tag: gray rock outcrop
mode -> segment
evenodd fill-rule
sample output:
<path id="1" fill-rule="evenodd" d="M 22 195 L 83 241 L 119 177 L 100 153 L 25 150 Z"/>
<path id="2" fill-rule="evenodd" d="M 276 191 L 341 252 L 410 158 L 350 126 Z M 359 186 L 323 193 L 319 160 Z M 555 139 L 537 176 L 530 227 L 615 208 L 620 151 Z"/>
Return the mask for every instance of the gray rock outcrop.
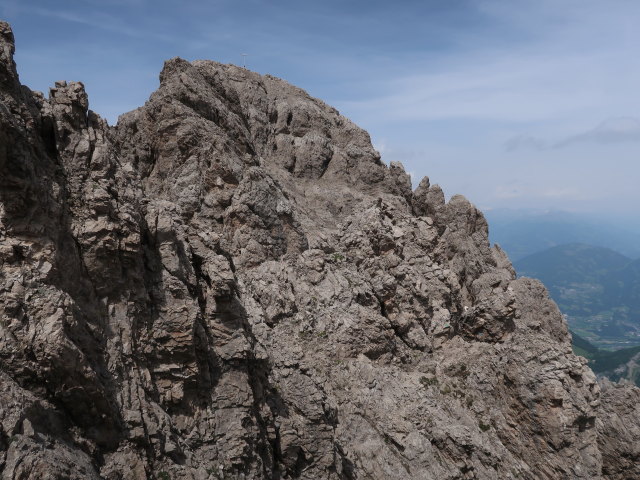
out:
<path id="1" fill-rule="evenodd" d="M 126 114 L 112 128 L 91 110 L 82 83 L 57 82 L 47 98 L 20 85 L 13 58 L 14 44 L 10 26 L 0 24 L 0 479 L 557 479 L 635 478 L 638 474 L 638 389 L 609 385 L 603 393 L 584 360 L 572 354 L 567 326 L 540 282 L 516 277 L 506 254 L 489 244 L 485 217 L 461 195 L 446 202 L 441 189 L 424 178 L 415 192 L 401 164 L 384 165 L 366 133 L 332 108 L 280 79 L 209 61 L 168 60 L 160 76 L 160 87 L 143 107 Z"/>

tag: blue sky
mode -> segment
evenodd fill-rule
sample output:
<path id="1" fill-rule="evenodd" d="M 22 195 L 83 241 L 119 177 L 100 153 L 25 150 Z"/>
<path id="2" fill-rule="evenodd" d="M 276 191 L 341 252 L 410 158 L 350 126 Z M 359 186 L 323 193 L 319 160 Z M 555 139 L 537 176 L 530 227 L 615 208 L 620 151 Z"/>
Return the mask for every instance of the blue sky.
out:
<path id="1" fill-rule="evenodd" d="M 156 87 L 163 60 L 174 56 L 242 64 L 241 53 L 248 53 L 247 68 L 286 79 L 331 104 L 368 131 L 385 161 L 401 160 L 417 184 L 424 174 L 443 187 L 448 196 L 461 192 L 481 208 L 549 208 L 636 216 L 640 198 L 640 54 L 640 2 L 633 0 L 438 0 L 385 2 L 379 1 L 231 1 L 71 0 L 67 1 L 3 0 L 0 16 L 12 24 L 17 41 L 16 61 L 23 84 L 46 93 L 55 80 L 83 80 L 88 90 L 91 108 L 115 124 L 118 115 L 141 105 Z"/>

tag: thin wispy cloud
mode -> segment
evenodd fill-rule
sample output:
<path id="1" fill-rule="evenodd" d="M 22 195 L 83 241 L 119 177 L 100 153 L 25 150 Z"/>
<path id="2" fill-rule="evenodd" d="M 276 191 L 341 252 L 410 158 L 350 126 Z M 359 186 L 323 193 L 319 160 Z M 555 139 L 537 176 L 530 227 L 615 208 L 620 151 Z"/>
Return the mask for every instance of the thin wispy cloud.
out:
<path id="1" fill-rule="evenodd" d="M 578 200 L 584 198 L 585 194 L 581 188 L 572 186 L 548 186 L 516 182 L 515 184 L 498 185 L 493 192 L 493 197 L 507 201 L 518 199 L 552 199 L 550 200 L 565 199 Z"/>
<path id="2" fill-rule="evenodd" d="M 548 147 L 547 142 L 540 138 L 524 134 L 520 134 L 510 138 L 504 144 L 505 151 L 510 152 L 514 152 L 520 150 L 525 150 L 538 151 L 543 150 Z"/>
<path id="3" fill-rule="evenodd" d="M 556 148 L 561 148 L 581 143 L 589 143 L 608 144 L 632 142 L 640 142 L 640 119 L 633 117 L 621 117 L 619 118 L 609 119 L 601 123 L 596 127 L 583 133 L 569 137 L 558 142 L 553 146 Z"/>
<path id="4" fill-rule="evenodd" d="M 228 0 L 173 2 L 168 0 L 71 0 L 55 6 L 48 0 L 5 0 L 0 9 L 16 30 L 18 65 L 23 82 L 44 91 L 58 79 L 84 80 L 93 110 L 105 114 L 113 124 L 119 114 L 141 105 L 158 85 L 157 77 L 164 60 L 174 56 L 242 63 L 241 53 L 249 53 L 248 68 L 280 77 L 337 107 L 341 112 L 369 131 L 385 162 L 400 160 L 418 180 L 425 175 L 442 186 L 446 194 L 463 193 L 476 203 L 491 207 L 510 206 L 587 208 L 590 194 L 598 208 L 619 208 L 640 203 L 638 157 L 640 153 L 640 63 L 636 60 L 640 45 L 640 2 L 588 0 L 462 0 L 454 2 L 403 2 L 402 6 L 377 0 L 302 2 L 291 0 Z"/>
<path id="5" fill-rule="evenodd" d="M 80 24 L 89 27 L 107 31 L 128 37 L 154 39 L 166 42 L 176 41 L 176 38 L 165 34 L 146 29 L 137 28 L 132 25 L 128 25 L 122 18 L 103 12 L 92 12 L 89 14 L 83 14 L 76 11 L 70 11 L 58 8 L 54 9 L 19 3 L 11 5 L 14 11 L 41 16 L 49 19 Z"/>
<path id="6" fill-rule="evenodd" d="M 632 142 L 640 142 L 640 119 L 633 117 L 620 117 L 605 120 L 593 128 L 578 134 L 570 135 L 559 140 L 554 141 L 524 134 L 520 134 L 512 137 L 504 143 L 505 151 L 510 152 L 527 150 L 532 151 L 542 151 L 548 149 L 561 149 L 581 144 L 590 143 L 604 145 L 609 145 Z"/>

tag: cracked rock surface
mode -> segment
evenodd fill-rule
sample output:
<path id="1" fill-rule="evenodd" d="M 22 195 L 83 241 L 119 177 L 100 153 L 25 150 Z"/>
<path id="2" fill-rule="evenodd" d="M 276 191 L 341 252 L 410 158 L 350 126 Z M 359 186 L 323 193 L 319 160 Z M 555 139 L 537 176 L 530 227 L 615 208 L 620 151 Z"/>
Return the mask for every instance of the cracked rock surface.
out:
<path id="1" fill-rule="evenodd" d="M 446 201 L 441 189 L 425 178 L 414 192 L 401 164 L 384 165 L 366 133 L 329 106 L 277 78 L 209 61 L 168 60 L 160 76 L 160 87 L 143 107 L 126 114 L 112 127 L 91 110 L 82 83 L 57 82 L 47 98 L 20 85 L 13 60 L 14 42 L 10 26 L 0 23 L 0 479 L 558 479 L 639 478 L 639 389 L 621 385 L 599 386 L 584 360 L 572 354 L 566 323 L 539 281 L 516 277 L 507 256 L 496 246 L 490 247 L 485 217 L 461 195 Z"/>

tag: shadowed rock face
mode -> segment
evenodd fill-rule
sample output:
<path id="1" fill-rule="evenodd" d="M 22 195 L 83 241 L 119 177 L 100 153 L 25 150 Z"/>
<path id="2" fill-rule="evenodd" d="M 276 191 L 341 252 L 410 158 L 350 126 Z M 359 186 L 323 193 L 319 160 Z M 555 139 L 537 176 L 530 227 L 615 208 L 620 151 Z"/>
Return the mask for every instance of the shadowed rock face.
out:
<path id="1" fill-rule="evenodd" d="M 160 87 L 143 107 L 122 116 L 114 128 L 90 110 L 82 83 L 57 82 L 47 98 L 20 85 L 13 61 L 13 36 L 7 23 L 0 23 L 0 477 L 8 479 L 295 479 L 445 479 L 634 478 L 638 451 L 621 439 L 638 440 L 638 415 L 632 415 L 639 390 L 619 386 L 608 388 L 602 407 L 596 378 L 581 359 L 572 355 L 566 324 L 539 282 L 517 278 L 501 249 L 489 247 L 486 219 L 468 200 L 456 195 L 447 204 L 440 188 L 424 179 L 414 193 L 401 164 L 384 165 L 366 133 L 332 108 L 279 79 L 208 61 L 168 60 L 160 76 Z"/>

